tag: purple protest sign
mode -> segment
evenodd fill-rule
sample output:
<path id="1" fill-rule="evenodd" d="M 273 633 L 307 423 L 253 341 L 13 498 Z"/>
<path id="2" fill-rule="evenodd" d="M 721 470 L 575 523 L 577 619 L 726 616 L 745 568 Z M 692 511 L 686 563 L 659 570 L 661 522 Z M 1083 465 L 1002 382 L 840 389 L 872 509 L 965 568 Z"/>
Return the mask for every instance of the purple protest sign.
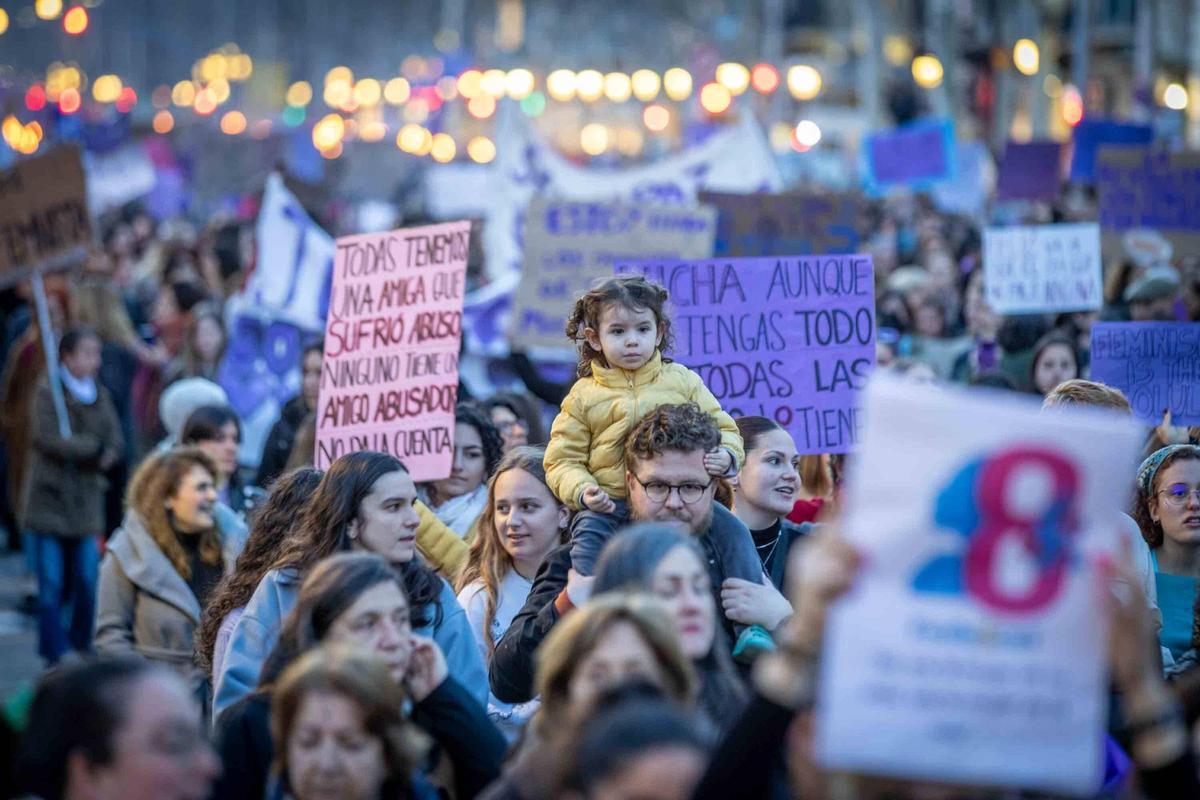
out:
<path id="1" fill-rule="evenodd" d="M 1053 200 L 1057 196 L 1061 179 L 1061 164 L 1062 144 L 1052 141 L 1043 141 L 1020 143 L 1009 141 L 1006 146 L 997 181 L 996 196 L 998 200 Z"/>
<path id="2" fill-rule="evenodd" d="M 640 273 L 667 288 L 670 296 L 675 347 L 668 355 L 696 371 L 731 416 L 760 415 L 776 420 L 792 434 L 801 453 L 838 453 L 852 450 L 861 436 L 863 420 L 857 398 L 875 364 L 875 316 L 873 263 L 867 254 L 681 261 L 648 261 L 617 265 L 617 273 Z"/>
<path id="3" fill-rule="evenodd" d="M 951 178 L 954 173 L 954 129 L 951 120 L 930 120 L 915 123 L 902 127 L 869 135 L 866 140 L 867 156 L 867 188 L 877 190 L 883 187 L 899 184 L 922 188 L 933 182 Z"/>
<path id="4" fill-rule="evenodd" d="M 1174 425 L 1200 425 L 1200 327 L 1193 323 L 1176 322 L 1105 322 L 1093 324 L 1091 343 L 1091 378 L 1124 391 L 1136 418 L 1147 425 L 1160 425 L 1165 409 L 1170 409 Z"/>

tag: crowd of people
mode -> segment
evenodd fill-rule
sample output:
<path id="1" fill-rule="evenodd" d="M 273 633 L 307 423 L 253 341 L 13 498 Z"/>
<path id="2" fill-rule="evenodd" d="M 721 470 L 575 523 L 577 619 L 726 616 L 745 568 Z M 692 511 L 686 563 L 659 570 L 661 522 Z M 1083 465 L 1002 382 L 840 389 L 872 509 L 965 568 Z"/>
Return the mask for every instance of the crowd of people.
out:
<path id="1" fill-rule="evenodd" d="M 319 341 L 301 351 L 301 390 L 282 409 L 254 466 L 239 462 L 243 422 L 216 380 L 227 338 L 222 307 L 255 265 L 248 225 L 227 222 L 196 236 L 134 210 L 109 222 L 82 275 L 48 281 L 51 343 L 66 416 L 60 419 L 32 300 L 18 289 L 3 295 L 4 524 L 38 584 L 30 606 L 46 671 L 5 716 L 5 781 L 13 797 L 62 798 L 505 798 L 990 797 L 987 787 L 945 787 L 827 774 L 813 761 L 813 708 L 826 612 L 856 579 L 860 555 L 838 534 L 845 455 L 801 455 L 790 432 L 764 416 L 731 417 L 693 371 L 674 361 L 667 291 L 640 276 L 609 279 L 581 296 L 563 331 L 580 356 L 575 381 L 557 385 L 520 351 L 508 359 L 516 382 L 493 394 L 474 386 L 455 411 L 452 471 L 444 480 L 415 483 L 402 460 L 380 452 L 353 452 L 315 470 L 313 431 L 323 351 Z M 1109 255 L 1106 306 L 1100 314 L 1001 317 L 982 291 L 979 229 L 916 198 L 878 202 L 868 223 L 877 279 L 878 366 L 922 383 L 982 385 L 1040 397 L 1046 406 L 1131 407 L 1119 390 L 1088 380 L 1089 326 L 1097 319 L 1200 320 L 1200 259 L 1174 254 L 1168 242 Z M 1200 430 L 1177 427 L 1168 416 L 1147 434 L 1144 461 L 1128 468 L 1124 558 L 1097 613 L 1110 618 L 1112 697 L 1104 797 L 1199 798 L 1200 690 Z M 1068 220 L 1087 213 L 1034 210 Z"/>

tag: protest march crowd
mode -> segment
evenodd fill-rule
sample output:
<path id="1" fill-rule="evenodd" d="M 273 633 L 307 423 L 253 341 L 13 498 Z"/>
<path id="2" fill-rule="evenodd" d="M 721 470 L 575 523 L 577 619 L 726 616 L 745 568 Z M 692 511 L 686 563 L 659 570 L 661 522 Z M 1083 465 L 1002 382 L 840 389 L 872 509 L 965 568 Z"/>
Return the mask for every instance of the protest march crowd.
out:
<path id="1" fill-rule="evenodd" d="M 486 280 L 464 230 L 432 232 L 393 258 L 428 271 L 456 261 L 459 275 L 360 293 L 354 281 L 395 280 L 388 255 L 336 256 L 328 337 L 292 349 L 296 381 L 253 455 L 242 446 L 247 424 L 221 372 L 233 346 L 227 303 L 261 272 L 251 218 L 156 222 L 135 204 L 107 217 L 81 271 L 46 277 L 46 327 L 25 284 L 2 293 L 4 524 L 38 586 L 30 603 L 46 672 L 6 702 L 3 769 L 6 797 L 65 798 L 719 798 L 1200 797 L 1200 428 L 1122 391 L 1121 373 L 1157 376 L 1157 398 L 1199 393 L 1200 258 L 1150 230 L 1105 243 L 1098 310 L 1024 313 L 988 285 L 1029 266 L 988 238 L 973 220 L 938 210 L 924 194 L 865 203 L 861 260 L 814 267 L 791 259 L 778 284 L 749 278 L 754 264 L 734 260 L 730 278 L 632 268 L 574 291 L 555 336 L 578 356 L 568 381 L 515 340 L 501 361 L 512 381 L 486 387 L 453 369 L 469 349 L 461 298 Z M 834 611 L 887 566 L 854 529 L 856 498 L 891 503 L 895 482 L 923 480 L 919 441 L 908 470 L 877 471 L 855 414 L 819 396 L 856 394 L 871 372 L 923 397 L 1009 396 L 1042 403 L 1042 419 L 1139 420 L 1136 447 L 1112 464 L 1102 527 L 1121 541 L 1078 607 L 1100 636 L 1074 666 L 1098 687 L 1017 659 L 1028 672 L 1052 718 L 1087 695 L 1096 715 L 1079 719 L 1073 742 L 1090 741 L 1092 789 L 1060 791 L 1014 762 L 998 781 L 970 781 L 972 761 L 987 760 L 971 729 L 946 725 L 935 747 L 967 772 L 845 769 L 858 745 L 821 746 L 823 693 L 859 660 L 876 663 L 872 631 L 905 627 L 885 604 L 866 631 L 833 626 Z M 950 400 L 939 420 L 867 415 L 867 442 L 912 426 L 947 431 L 976 427 L 968 400 Z M 1057 516 L 1011 545 L 1059 576 L 1083 555 L 1062 555 Z M 1086 194 L 1030 206 L 1025 223 L 1086 223 L 1097 215 Z M 737 361 L 755 398 L 791 395 L 782 411 L 739 400 Z M 1019 625 L 987 634 L 1018 647 L 1038 637 Z M 795 382 L 795 362 L 816 363 L 815 389 Z M 967 629 L 929 625 L 922 636 L 950 641 Z M 1173 324 L 1139 339 L 1120 324 Z M 723 323 L 743 303 L 762 319 Z M 886 716 L 873 705 L 861 746 Z M 404 353 L 403 363 L 347 358 Z M 430 316 L 389 316 L 392 303 Z M 426 481 L 431 458 L 447 467 Z M 1090 519 L 1089 509 L 1052 511 Z M 934 585 L 949 573 L 921 571 Z M 807 294 L 807 311 L 786 303 Z"/>

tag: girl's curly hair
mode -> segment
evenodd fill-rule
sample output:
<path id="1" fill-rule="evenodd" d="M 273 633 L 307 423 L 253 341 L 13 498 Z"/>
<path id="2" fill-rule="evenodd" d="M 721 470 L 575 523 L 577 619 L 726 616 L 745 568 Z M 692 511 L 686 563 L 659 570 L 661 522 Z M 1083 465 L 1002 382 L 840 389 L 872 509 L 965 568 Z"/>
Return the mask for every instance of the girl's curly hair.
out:
<path id="1" fill-rule="evenodd" d="M 659 351 L 664 354 L 673 348 L 673 337 L 671 323 L 666 311 L 667 290 L 639 275 L 624 275 L 606 279 L 578 298 L 566 325 L 566 336 L 576 343 L 579 354 L 578 375 L 583 378 L 592 374 L 592 362 L 597 361 L 604 367 L 610 367 L 603 352 L 592 348 L 585 339 L 585 331 L 589 329 L 598 332 L 600 327 L 600 317 L 605 308 L 617 304 L 634 311 L 648 310 L 654 315 L 660 338 Z M 671 360 L 664 355 L 663 361 L 668 364 Z"/>

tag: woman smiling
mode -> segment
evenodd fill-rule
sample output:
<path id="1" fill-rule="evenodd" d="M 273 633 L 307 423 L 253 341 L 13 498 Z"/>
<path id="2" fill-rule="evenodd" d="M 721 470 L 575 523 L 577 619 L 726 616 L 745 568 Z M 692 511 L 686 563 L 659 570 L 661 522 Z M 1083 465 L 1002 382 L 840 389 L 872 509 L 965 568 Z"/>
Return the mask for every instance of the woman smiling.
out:
<path id="1" fill-rule="evenodd" d="M 193 664 L 193 637 L 211 592 L 233 563 L 243 544 L 241 535 L 221 530 L 215 519 L 217 466 L 198 448 L 181 448 L 149 458 L 132 478 L 128 494 L 129 509 L 122 526 L 109 543 L 100 571 L 96 626 L 96 648 L 105 653 L 136 652 L 149 659 L 173 665 L 197 686 L 203 684 L 203 674 Z"/>

